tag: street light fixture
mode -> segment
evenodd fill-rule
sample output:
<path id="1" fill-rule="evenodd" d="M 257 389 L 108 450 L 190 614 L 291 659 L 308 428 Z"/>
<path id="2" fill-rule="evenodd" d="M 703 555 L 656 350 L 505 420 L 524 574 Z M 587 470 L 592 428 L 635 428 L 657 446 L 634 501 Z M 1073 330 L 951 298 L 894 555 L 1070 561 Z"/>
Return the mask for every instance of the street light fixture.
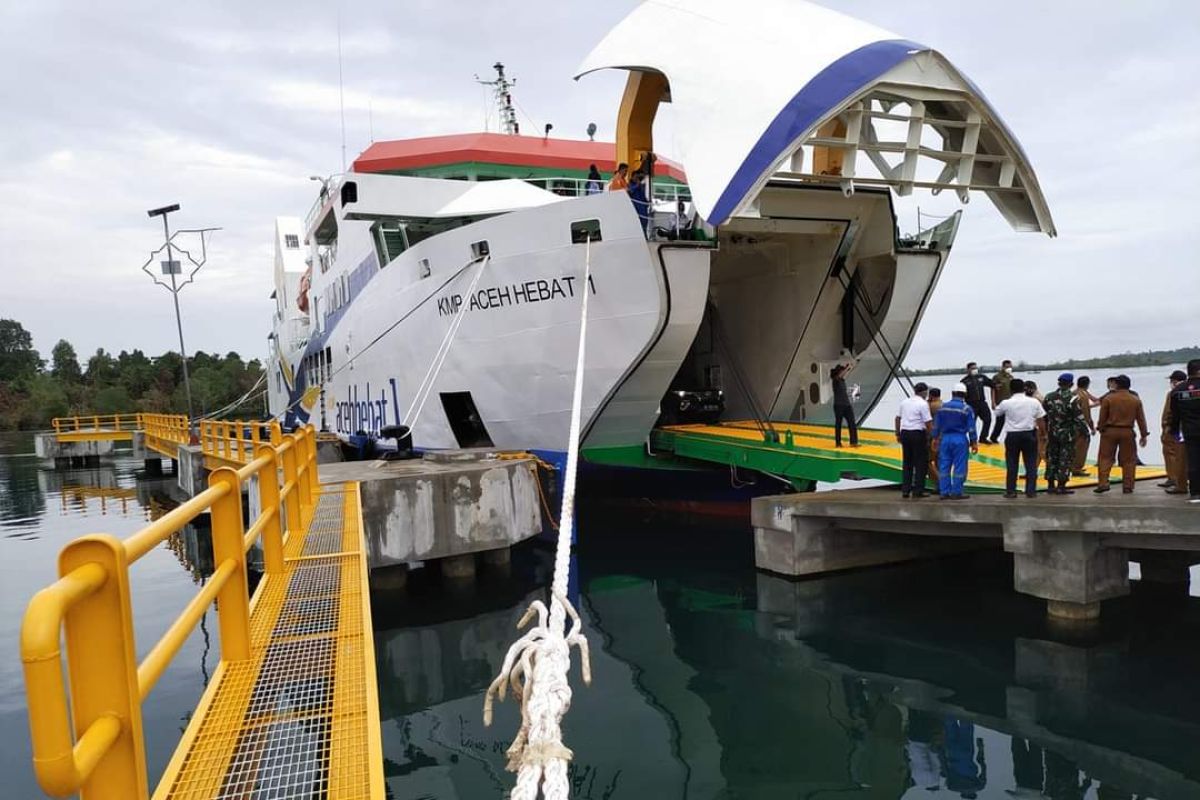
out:
<path id="1" fill-rule="evenodd" d="M 195 275 L 207 260 L 205 235 L 220 228 L 177 230 L 173 235 L 169 229 L 168 214 L 181 210 L 178 203 L 149 210 L 147 213 L 150 218 L 161 217 L 163 222 L 164 238 L 164 245 L 151 253 L 150 259 L 141 267 L 158 285 L 162 286 L 172 294 L 176 319 L 182 364 L 189 423 L 189 430 L 193 420 L 195 419 L 185 345 L 183 335 L 178 293 L 182 288 L 192 282 Z M 173 243 L 174 236 L 180 233 L 199 233 L 202 251 L 200 260 L 194 259 L 189 251 Z M 161 262 L 161 274 L 169 276 L 170 284 L 164 282 L 148 268 L 157 256 L 165 247 L 167 260 Z M 182 276 L 181 262 L 175 259 L 175 249 L 184 255 L 194 267 L 185 280 L 179 281 L 176 276 Z"/>

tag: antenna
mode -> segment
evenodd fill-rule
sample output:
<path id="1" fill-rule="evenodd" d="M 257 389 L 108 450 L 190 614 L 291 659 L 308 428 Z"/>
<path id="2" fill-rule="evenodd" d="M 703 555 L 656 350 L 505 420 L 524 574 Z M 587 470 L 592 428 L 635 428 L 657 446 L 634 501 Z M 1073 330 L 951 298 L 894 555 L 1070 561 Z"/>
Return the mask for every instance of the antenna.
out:
<path id="1" fill-rule="evenodd" d="M 494 97 L 499 110 L 500 126 L 504 133 L 512 135 L 519 135 L 519 127 L 512 97 L 512 89 L 515 85 L 516 79 L 510 79 L 505 75 L 504 66 L 501 62 L 496 62 L 493 66 L 497 73 L 497 78 L 491 81 L 484 81 L 475 76 L 476 81 L 481 84 L 492 88 Z"/>

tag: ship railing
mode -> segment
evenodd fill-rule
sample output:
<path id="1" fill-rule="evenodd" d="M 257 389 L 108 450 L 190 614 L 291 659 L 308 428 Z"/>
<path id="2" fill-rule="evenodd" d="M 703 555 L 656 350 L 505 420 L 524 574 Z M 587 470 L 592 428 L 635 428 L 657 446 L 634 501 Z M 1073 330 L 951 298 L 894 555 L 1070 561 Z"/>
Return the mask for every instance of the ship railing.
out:
<path id="1" fill-rule="evenodd" d="M 21 641 L 35 773 L 42 789 L 52 796 L 113 797 L 143 800 L 149 796 L 141 706 L 214 601 L 217 605 L 222 661 L 235 662 L 251 658 L 249 596 L 246 554 L 261 538 L 266 582 L 280 580 L 284 570 L 284 544 L 289 536 L 308 527 L 318 494 L 315 431 L 309 426 L 293 434 L 272 436 L 278 443 L 260 442 L 254 459 L 240 468 L 222 467 L 211 472 L 207 489 L 122 541 L 108 534 L 92 534 L 72 541 L 59 553 L 59 580 L 35 594 L 23 618 Z M 205 512 L 210 512 L 215 571 L 139 663 L 130 589 L 130 566 Z M 257 483 L 260 512 L 245 526 L 242 513 L 242 489 L 252 481 Z M 65 682 L 60 638 L 66 642 Z"/>
<path id="2" fill-rule="evenodd" d="M 304 228 L 306 235 L 310 233 L 325 207 L 331 204 L 336 196 L 343 178 L 343 174 L 334 174 L 320 180 L 322 185 L 317 198 L 306 214 L 304 220 Z"/>
<path id="3" fill-rule="evenodd" d="M 525 181 L 553 193 L 568 197 L 586 196 L 589 179 L 572 176 L 551 176 L 549 177 L 526 178 Z M 690 189 L 685 184 L 652 182 L 652 194 L 654 200 L 675 202 L 681 199 L 689 203 L 691 199 Z M 607 180 L 603 179 L 599 181 L 602 191 L 606 190 Z"/>

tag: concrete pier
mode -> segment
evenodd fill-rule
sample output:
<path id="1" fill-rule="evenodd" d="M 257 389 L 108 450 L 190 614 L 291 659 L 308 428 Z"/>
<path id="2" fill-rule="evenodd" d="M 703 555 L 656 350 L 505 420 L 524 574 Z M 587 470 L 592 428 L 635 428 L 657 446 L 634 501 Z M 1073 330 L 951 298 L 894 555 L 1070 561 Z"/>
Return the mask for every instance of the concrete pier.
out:
<path id="1" fill-rule="evenodd" d="M 55 433 L 37 433 L 34 439 L 36 454 L 38 458 L 62 467 L 97 466 L 102 459 L 111 457 L 115 448 L 115 442 L 111 440 L 81 441 L 60 441 Z"/>
<path id="2" fill-rule="evenodd" d="M 497 451 L 486 449 L 435 452 L 418 459 L 394 461 L 365 461 L 320 464 L 321 482 L 360 481 L 363 519 L 371 569 L 438 560 L 444 576 L 457 580 L 470 580 L 476 572 L 475 553 L 504 550 L 539 533 L 542 524 L 534 462 L 527 458 L 500 458 Z M 485 564 L 496 565 L 506 561 L 506 554 L 489 555 Z"/>
<path id="3" fill-rule="evenodd" d="M 900 562 L 974 548 L 1001 547 L 1014 556 L 1014 589 L 1047 601 L 1047 612 L 1053 617 L 1076 623 L 1098 619 L 1101 601 L 1128 594 L 1130 552 L 1147 559 L 1146 579 L 1185 581 L 1188 566 L 1200 562 L 1200 517 L 1194 508 L 1143 483 L 1137 493 L 1008 499 L 1000 495 L 975 495 L 969 501 L 903 500 L 894 489 L 860 489 L 756 498 L 752 504 L 757 568 L 791 576 L 814 575 L 843 569 Z"/>

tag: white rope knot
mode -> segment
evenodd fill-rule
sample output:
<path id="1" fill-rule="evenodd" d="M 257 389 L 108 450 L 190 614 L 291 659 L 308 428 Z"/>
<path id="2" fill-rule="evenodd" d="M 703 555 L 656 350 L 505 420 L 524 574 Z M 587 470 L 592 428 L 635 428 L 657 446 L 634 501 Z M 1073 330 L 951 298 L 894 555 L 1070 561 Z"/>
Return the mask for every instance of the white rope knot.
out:
<path id="1" fill-rule="evenodd" d="M 484 709 L 484 725 L 491 725 L 495 698 L 503 701 L 510 685 L 515 698 L 521 701 L 521 726 L 508 752 L 507 769 L 519 775 L 511 798 L 536 798 L 540 789 L 546 798 L 566 798 L 566 765 L 573 757 L 573 752 L 562 743 L 561 720 L 569 708 L 572 694 L 567 675 L 570 667 L 570 647 L 579 649 L 582 676 L 585 684 L 591 683 L 589 646 L 582 632 L 582 621 L 570 601 L 561 594 L 553 592 L 550 611 L 542 601 L 534 601 L 516 625 L 522 629 L 536 616 L 538 622 L 509 648 L 499 673 L 486 691 Z M 571 629 L 564 632 L 566 617 L 571 618 Z"/>

